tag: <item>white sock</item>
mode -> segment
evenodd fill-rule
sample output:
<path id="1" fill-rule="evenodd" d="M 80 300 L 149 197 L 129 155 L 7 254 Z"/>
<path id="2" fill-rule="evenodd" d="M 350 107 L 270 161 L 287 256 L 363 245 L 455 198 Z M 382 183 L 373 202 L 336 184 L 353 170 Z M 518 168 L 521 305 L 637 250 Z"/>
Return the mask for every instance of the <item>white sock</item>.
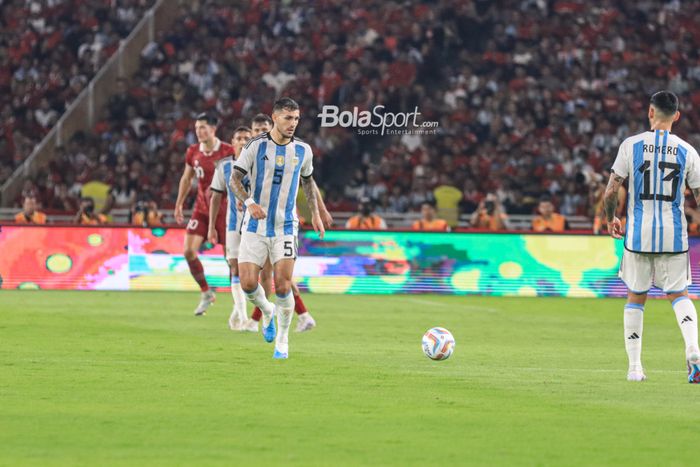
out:
<path id="1" fill-rule="evenodd" d="M 277 296 L 275 307 L 277 314 L 277 318 L 278 328 L 276 340 L 276 344 L 288 344 L 288 337 L 295 303 L 293 295 L 290 291 L 287 296 L 283 297 Z"/>
<path id="2" fill-rule="evenodd" d="M 263 288 L 257 283 L 256 289 L 251 292 L 243 290 L 248 300 L 260 308 L 262 312 L 262 322 L 264 327 L 267 327 L 270 323 L 275 306 L 269 302 Z"/>
<path id="3" fill-rule="evenodd" d="M 629 363 L 629 371 L 642 371 L 641 357 L 643 324 L 643 305 L 627 303 L 624 309 L 624 329 L 625 347 L 628 355 Z"/>
<path id="4" fill-rule="evenodd" d="M 240 282 L 239 277 L 236 276 L 231 278 L 231 291 L 233 299 L 234 305 L 233 309 L 235 316 L 244 321 L 247 320 L 246 301 L 246 296 L 243 291 Z"/>
<path id="5" fill-rule="evenodd" d="M 672 304 L 686 347 L 686 353 L 690 350 L 697 352 L 698 348 L 698 338 L 697 315 L 696 309 L 692 301 L 685 295 L 674 300 Z"/>

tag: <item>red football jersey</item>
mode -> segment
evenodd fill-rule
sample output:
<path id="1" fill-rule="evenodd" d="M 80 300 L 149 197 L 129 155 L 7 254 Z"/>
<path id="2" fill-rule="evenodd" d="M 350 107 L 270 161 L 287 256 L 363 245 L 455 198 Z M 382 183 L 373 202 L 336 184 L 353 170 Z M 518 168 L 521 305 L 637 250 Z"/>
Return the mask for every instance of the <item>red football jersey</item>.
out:
<path id="1" fill-rule="evenodd" d="M 230 156 L 234 156 L 234 148 L 229 144 L 223 142 L 217 139 L 212 152 L 208 153 L 204 152 L 204 144 L 194 144 L 189 147 L 186 153 L 186 163 L 193 168 L 198 180 L 198 190 L 193 212 L 197 212 L 208 215 L 209 209 L 209 201 L 211 197 L 210 187 L 214 174 L 217 162 L 222 159 Z M 226 198 L 224 197 L 222 201 L 222 206 L 218 214 L 226 213 Z"/>

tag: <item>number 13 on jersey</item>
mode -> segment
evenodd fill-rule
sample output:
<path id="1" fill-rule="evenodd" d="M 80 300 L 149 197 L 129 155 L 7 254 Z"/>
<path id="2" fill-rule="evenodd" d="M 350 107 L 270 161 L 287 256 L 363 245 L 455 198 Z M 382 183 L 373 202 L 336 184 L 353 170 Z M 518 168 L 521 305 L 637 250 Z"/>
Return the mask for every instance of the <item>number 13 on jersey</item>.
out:
<path id="1" fill-rule="evenodd" d="M 643 191 L 638 194 L 641 200 L 655 200 L 672 202 L 676 200 L 677 193 L 680 180 L 680 175 L 681 165 L 674 162 L 659 161 L 658 166 L 658 172 L 656 168 L 652 170 L 652 162 L 648 160 L 638 167 L 638 171 L 643 174 Z M 661 193 L 654 194 L 651 189 L 652 177 L 655 181 L 658 177 L 662 180 L 661 189 Z M 667 191 L 663 182 L 671 182 L 670 190 Z"/>

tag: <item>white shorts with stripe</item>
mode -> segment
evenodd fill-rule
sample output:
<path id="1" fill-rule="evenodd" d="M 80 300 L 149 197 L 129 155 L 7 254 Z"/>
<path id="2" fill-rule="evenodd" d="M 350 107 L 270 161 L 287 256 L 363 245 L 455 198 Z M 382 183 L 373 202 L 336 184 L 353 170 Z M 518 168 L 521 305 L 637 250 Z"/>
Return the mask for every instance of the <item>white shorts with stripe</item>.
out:
<path id="1" fill-rule="evenodd" d="M 689 256 L 688 252 L 676 254 L 656 254 L 636 253 L 624 250 L 619 272 L 619 276 L 631 292 L 641 294 L 648 292 L 653 285 L 666 293 L 679 293 L 685 290 L 692 283 Z"/>

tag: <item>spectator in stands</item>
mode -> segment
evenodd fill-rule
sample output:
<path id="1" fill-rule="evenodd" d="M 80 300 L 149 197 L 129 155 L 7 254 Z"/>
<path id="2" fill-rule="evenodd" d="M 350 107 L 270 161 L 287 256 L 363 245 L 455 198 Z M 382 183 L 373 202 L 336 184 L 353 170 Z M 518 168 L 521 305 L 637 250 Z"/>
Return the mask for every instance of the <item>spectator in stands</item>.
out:
<path id="1" fill-rule="evenodd" d="M 118 78 L 116 85 L 117 93 L 110 97 L 108 104 L 108 108 L 110 113 L 110 116 L 113 121 L 121 123 L 127 121 L 127 112 L 130 107 L 136 107 L 138 103 L 135 98 L 128 93 L 128 89 L 127 80 L 123 78 Z"/>
<path id="2" fill-rule="evenodd" d="M 107 223 L 107 217 L 103 214 L 95 212 L 95 205 L 94 200 L 90 197 L 85 197 L 81 199 L 80 208 L 75 217 L 73 222 L 83 225 L 98 225 Z"/>
<path id="3" fill-rule="evenodd" d="M 389 206 L 390 211 L 396 213 L 403 213 L 407 211 L 410 203 L 410 199 L 406 193 L 406 189 L 402 185 L 397 183 L 393 186 L 391 194 L 388 198 Z"/>
<path id="4" fill-rule="evenodd" d="M 48 99 L 42 98 L 39 109 L 36 109 L 34 114 L 36 122 L 44 129 L 50 129 L 56 122 L 58 118 L 58 114 L 50 105 Z"/>
<path id="5" fill-rule="evenodd" d="M 145 227 L 163 226 L 163 214 L 158 209 L 157 203 L 149 196 L 137 202 L 132 213 L 132 224 L 133 224 Z"/>
<path id="6" fill-rule="evenodd" d="M 387 188 L 384 182 L 380 178 L 379 174 L 375 169 L 371 169 L 367 171 L 367 182 L 362 193 L 362 197 L 367 197 L 374 203 L 378 203 L 382 199 L 383 195 L 387 193 Z"/>
<path id="7" fill-rule="evenodd" d="M 24 196 L 23 207 L 22 211 L 17 214 L 14 219 L 16 223 L 25 224 L 46 224 L 47 219 L 45 214 L 37 210 L 37 201 L 34 195 Z"/>
<path id="8" fill-rule="evenodd" d="M 359 214 L 353 216 L 347 221 L 346 226 L 347 229 L 358 230 L 384 230 L 387 228 L 386 223 L 380 216 L 372 213 L 372 201 L 368 198 L 362 198 L 358 207 Z"/>
<path id="9" fill-rule="evenodd" d="M 420 176 L 415 178 L 409 197 L 412 209 L 418 209 L 426 202 L 435 202 L 435 198 L 433 192 L 427 188 L 428 183 L 426 177 Z"/>
<path id="10" fill-rule="evenodd" d="M 355 170 L 353 178 L 345 185 L 344 194 L 346 198 L 354 199 L 358 199 L 362 197 L 365 186 L 367 181 L 366 179 L 365 172 L 359 168 Z"/>
<path id="11" fill-rule="evenodd" d="M 474 228 L 482 230 L 499 231 L 508 229 L 508 218 L 501 203 L 494 194 L 490 193 L 479 203 L 477 208 L 472 215 L 470 221 L 470 225 Z"/>
<path id="12" fill-rule="evenodd" d="M 540 201 L 538 207 L 539 215 L 533 218 L 532 223 L 532 230 L 536 232 L 562 232 L 569 229 L 569 226 L 565 216 L 556 213 L 551 198 L 543 197 Z"/>
<path id="13" fill-rule="evenodd" d="M 450 229 L 446 221 L 436 217 L 436 211 L 434 203 L 430 202 L 424 202 L 421 208 L 421 219 L 414 222 L 412 226 L 412 230 L 429 231 L 449 231 Z"/>
<path id="14" fill-rule="evenodd" d="M 110 189 L 102 213 L 107 214 L 113 209 L 132 209 L 137 199 L 137 194 L 134 182 L 130 181 L 126 174 L 121 174 L 117 180 L 117 184 Z"/>

